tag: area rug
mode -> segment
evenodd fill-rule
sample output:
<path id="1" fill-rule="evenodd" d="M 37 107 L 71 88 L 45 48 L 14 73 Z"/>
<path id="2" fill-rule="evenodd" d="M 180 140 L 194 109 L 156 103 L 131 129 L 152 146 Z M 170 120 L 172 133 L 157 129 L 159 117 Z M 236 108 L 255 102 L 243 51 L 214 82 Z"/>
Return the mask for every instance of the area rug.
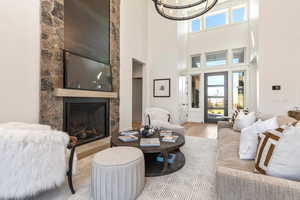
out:
<path id="1" fill-rule="evenodd" d="M 166 176 L 147 178 L 145 188 L 143 192 L 137 200 L 216 200 L 215 183 L 215 174 L 216 152 L 216 140 L 203 138 L 186 136 L 186 143 L 181 150 L 185 155 L 186 159 L 186 164 L 182 169 L 175 173 Z M 79 161 L 78 175 L 74 178 L 75 186 L 78 192 L 74 195 L 70 195 L 67 185 L 55 190 L 40 195 L 37 199 L 42 200 L 90 200 L 89 193 L 90 167 L 91 158 L 87 158 Z"/>

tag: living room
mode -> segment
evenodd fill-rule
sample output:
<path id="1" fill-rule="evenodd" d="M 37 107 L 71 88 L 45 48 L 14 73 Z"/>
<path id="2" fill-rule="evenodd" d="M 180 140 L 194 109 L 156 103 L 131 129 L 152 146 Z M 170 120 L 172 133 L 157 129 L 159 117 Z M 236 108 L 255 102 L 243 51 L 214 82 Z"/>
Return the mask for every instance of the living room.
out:
<path id="1" fill-rule="evenodd" d="M 0 199 L 68 199 L 161 200 L 174 199 L 265 200 L 300 199 L 300 165 L 295 161 L 299 156 L 300 95 L 297 83 L 300 62 L 296 59 L 299 51 L 300 32 L 298 23 L 300 2 L 293 0 L 287 10 L 280 2 L 268 0 L 188 0 L 184 1 L 164 0 L 87 0 L 51 0 L 29 1 L 3 0 L 0 4 L 1 9 L 0 16 L 3 21 L 0 30 L 1 35 L 0 86 L 1 93 L 0 116 L 0 181 Z"/>

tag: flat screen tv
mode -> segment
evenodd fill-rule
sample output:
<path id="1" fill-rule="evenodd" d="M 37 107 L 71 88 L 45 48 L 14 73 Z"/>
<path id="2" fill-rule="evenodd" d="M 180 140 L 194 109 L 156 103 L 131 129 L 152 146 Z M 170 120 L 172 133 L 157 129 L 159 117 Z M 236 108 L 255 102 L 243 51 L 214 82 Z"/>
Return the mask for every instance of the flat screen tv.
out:
<path id="1" fill-rule="evenodd" d="M 69 51 L 102 63 L 109 64 L 110 62 L 110 0 L 66 0 L 64 4 L 64 41 L 65 49 Z"/>
<path id="2" fill-rule="evenodd" d="M 112 78 L 111 69 L 110 65 L 104 64 L 72 53 L 64 51 L 64 87 L 70 89 L 94 90 L 101 91 L 112 92 Z"/>

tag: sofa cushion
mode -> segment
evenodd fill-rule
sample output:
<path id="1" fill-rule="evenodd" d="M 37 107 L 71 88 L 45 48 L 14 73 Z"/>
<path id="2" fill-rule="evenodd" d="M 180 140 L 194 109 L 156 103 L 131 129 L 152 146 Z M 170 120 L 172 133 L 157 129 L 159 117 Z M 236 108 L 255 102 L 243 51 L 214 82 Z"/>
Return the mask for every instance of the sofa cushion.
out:
<path id="1" fill-rule="evenodd" d="M 240 160 L 239 157 L 239 149 L 240 137 L 240 133 L 235 131 L 231 128 L 220 128 L 219 126 L 218 135 L 218 152 L 217 165 L 219 166 L 248 171 L 253 173 L 254 167 L 254 161 L 244 160 Z"/>

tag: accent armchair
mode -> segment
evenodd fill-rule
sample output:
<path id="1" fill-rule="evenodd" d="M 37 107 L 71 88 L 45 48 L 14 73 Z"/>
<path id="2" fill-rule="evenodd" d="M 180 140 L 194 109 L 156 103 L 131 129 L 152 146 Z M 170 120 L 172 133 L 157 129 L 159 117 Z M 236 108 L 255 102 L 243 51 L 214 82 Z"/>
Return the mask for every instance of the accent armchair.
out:
<path id="1" fill-rule="evenodd" d="M 148 125 L 159 129 L 168 129 L 173 131 L 177 133 L 184 134 L 184 127 L 180 125 L 172 123 L 172 117 L 169 111 L 159 108 L 148 108 L 145 113 L 144 120 L 144 125 Z"/>

